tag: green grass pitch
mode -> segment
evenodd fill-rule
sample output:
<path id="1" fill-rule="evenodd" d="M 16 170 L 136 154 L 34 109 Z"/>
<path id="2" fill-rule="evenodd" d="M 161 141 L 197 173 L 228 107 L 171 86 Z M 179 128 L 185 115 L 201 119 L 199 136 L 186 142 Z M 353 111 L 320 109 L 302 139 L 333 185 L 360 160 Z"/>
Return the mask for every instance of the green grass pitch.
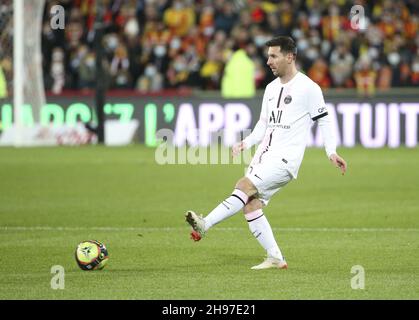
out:
<path id="1" fill-rule="evenodd" d="M 369 150 L 359 148 L 338 150 L 350 165 L 345 177 L 330 165 L 322 149 L 307 149 L 298 179 L 274 196 L 265 211 L 289 266 L 288 270 L 252 271 L 250 267 L 262 261 L 265 253 L 251 234 L 241 213 L 214 227 L 200 243 L 189 240 L 189 229 L 184 220 L 184 212 L 189 209 L 206 214 L 230 194 L 237 179 L 243 175 L 244 165 L 157 165 L 154 160 L 154 150 L 139 145 L 121 148 L 83 147 L 0 149 L 0 299 L 257 299 L 419 299 L 419 149 L 392 149 Z M 78 243 L 86 239 L 98 239 L 106 244 L 110 254 L 109 263 L 103 271 L 86 272 L 79 269 L 74 260 L 74 251 Z M 51 268 L 60 264 L 65 270 L 65 290 L 51 289 Z M 360 275 L 351 273 L 351 267 L 361 265 L 365 272 L 365 288 L 356 290 L 351 287 L 352 278 Z"/>

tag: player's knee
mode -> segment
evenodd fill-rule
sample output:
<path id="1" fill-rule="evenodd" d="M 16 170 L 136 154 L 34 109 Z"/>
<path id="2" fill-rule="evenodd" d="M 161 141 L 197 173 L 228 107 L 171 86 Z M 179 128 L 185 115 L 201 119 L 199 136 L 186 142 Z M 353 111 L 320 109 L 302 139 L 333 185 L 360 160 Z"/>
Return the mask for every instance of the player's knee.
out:
<path id="1" fill-rule="evenodd" d="M 257 193 L 257 189 L 256 188 L 251 181 L 246 177 L 242 177 L 237 183 L 235 187 L 235 188 L 240 190 L 244 192 L 248 197 L 250 197 Z"/>
<path id="2" fill-rule="evenodd" d="M 263 208 L 263 204 L 259 199 L 255 198 L 250 198 L 247 204 L 244 206 L 243 211 L 244 214 L 247 214 Z"/>

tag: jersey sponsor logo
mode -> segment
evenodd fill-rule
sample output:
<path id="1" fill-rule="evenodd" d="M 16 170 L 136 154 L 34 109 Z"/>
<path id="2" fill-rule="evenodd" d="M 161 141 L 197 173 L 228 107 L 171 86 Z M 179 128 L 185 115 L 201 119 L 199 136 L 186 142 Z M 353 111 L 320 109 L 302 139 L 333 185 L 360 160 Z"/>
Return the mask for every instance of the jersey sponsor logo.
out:
<path id="1" fill-rule="evenodd" d="M 287 104 L 288 104 L 292 101 L 292 97 L 289 95 L 287 95 L 284 99 L 284 103 Z"/>
<path id="2" fill-rule="evenodd" d="M 279 110 L 275 111 L 273 110 L 269 119 L 268 128 L 275 129 L 275 128 L 286 129 L 290 129 L 291 127 L 290 125 L 282 124 L 280 123 L 282 118 L 283 110 Z M 271 135 L 270 142 L 272 139 L 272 132 Z"/>
<path id="3" fill-rule="evenodd" d="M 271 115 L 269 119 L 269 123 L 279 124 L 281 120 L 283 110 L 272 110 Z"/>
<path id="4" fill-rule="evenodd" d="M 268 128 L 273 129 L 278 129 L 276 128 L 283 129 L 290 129 L 291 127 L 291 125 L 279 124 L 270 124 L 269 123 Z"/>

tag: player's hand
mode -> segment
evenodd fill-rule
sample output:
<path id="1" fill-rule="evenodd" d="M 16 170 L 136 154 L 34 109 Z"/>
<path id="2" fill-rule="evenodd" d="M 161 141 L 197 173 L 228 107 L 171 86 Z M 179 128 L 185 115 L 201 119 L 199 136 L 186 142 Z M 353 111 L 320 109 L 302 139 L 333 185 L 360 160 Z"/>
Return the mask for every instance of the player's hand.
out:
<path id="1" fill-rule="evenodd" d="M 330 162 L 331 160 L 332 164 L 336 166 L 336 168 L 340 168 L 342 175 L 344 175 L 347 169 L 347 164 L 345 160 L 343 158 L 336 154 L 332 154 L 330 157 Z"/>
<path id="2" fill-rule="evenodd" d="M 234 157 L 238 155 L 239 153 L 245 149 L 245 146 L 243 141 L 240 142 L 236 144 L 232 147 L 232 157 Z"/>

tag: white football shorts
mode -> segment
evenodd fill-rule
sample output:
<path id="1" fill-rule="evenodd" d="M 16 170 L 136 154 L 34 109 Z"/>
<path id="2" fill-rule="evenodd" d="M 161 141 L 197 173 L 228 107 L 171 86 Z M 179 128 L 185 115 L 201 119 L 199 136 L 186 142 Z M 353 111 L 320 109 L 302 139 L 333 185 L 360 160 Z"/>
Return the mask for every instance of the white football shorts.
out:
<path id="1" fill-rule="evenodd" d="M 272 196 L 276 193 L 283 187 L 289 183 L 293 178 L 289 171 L 277 161 L 273 162 L 266 161 L 261 163 L 254 163 L 250 164 L 248 168 L 245 176 L 250 179 L 255 186 L 258 191 L 258 193 L 255 197 L 262 201 L 262 203 L 266 206 Z"/>

